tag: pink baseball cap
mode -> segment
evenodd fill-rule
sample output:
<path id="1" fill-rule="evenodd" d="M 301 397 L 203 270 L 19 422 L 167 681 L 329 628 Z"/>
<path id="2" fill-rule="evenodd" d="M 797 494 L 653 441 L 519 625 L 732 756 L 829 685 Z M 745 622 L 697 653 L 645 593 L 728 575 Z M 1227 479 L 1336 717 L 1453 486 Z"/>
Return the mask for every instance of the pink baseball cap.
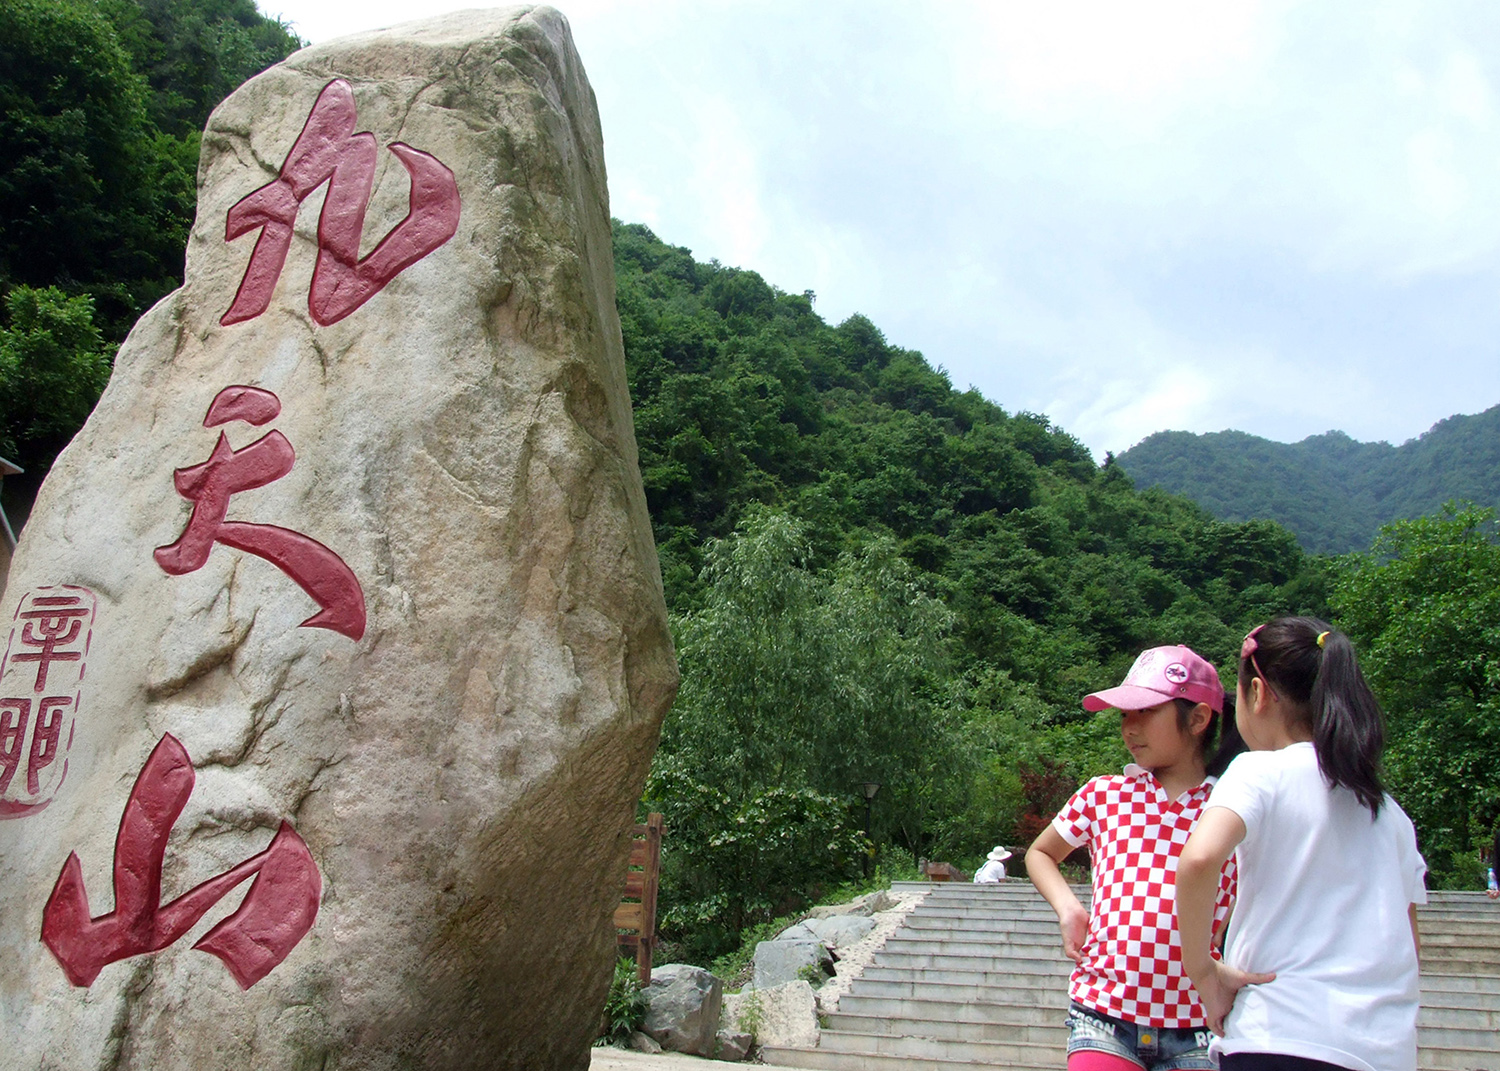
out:
<path id="1" fill-rule="evenodd" d="M 1225 693 L 1215 668 L 1188 647 L 1179 645 L 1151 648 L 1140 654 L 1120 686 L 1084 696 L 1082 704 L 1087 711 L 1099 711 L 1110 708 L 1125 710 L 1142 710 L 1179 698 L 1208 704 L 1214 711 L 1223 712 Z"/>

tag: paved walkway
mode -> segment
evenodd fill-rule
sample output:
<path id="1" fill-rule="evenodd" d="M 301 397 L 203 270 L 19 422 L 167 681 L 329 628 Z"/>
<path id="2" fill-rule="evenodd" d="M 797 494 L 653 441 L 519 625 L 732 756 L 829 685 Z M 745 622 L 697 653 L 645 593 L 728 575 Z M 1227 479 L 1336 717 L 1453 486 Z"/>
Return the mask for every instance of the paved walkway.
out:
<path id="1" fill-rule="evenodd" d="M 675 1053 L 647 1054 L 610 1047 L 595 1047 L 592 1052 L 590 1071 L 696 1071 L 719 1071 L 714 1065 L 722 1064 L 724 1069 L 754 1066 L 711 1060 Z"/>

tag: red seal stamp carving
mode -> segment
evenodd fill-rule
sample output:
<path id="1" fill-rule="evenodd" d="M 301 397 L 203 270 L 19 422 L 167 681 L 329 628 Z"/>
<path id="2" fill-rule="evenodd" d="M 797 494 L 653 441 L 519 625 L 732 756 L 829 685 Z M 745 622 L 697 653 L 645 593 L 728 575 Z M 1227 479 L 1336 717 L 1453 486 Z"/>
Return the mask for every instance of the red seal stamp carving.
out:
<path id="1" fill-rule="evenodd" d="M 73 740 L 96 610 L 96 596 L 87 588 L 67 585 L 38 588 L 26 594 L 18 606 L 0 668 L 0 819 L 19 819 L 42 809 L 51 801 L 67 775 L 67 755 Z"/>

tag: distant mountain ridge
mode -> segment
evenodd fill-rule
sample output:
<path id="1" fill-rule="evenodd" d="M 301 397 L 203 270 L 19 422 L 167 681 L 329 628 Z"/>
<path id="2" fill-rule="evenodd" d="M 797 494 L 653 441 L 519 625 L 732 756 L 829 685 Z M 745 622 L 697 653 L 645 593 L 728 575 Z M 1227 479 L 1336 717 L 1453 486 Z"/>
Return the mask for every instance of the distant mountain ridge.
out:
<path id="1" fill-rule="evenodd" d="M 1381 524 L 1430 513 L 1452 498 L 1463 498 L 1488 506 L 1500 506 L 1500 408 L 1500 404 L 1478 414 L 1448 417 L 1417 438 L 1395 447 L 1385 442 L 1363 443 L 1335 430 L 1288 445 L 1234 430 L 1202 435 L 1177 431 L 1156 432 L 1115 459 L 1141 490 L 1155 486 L 1190 497 L 1223 521 L 1272 519 L 1289 528 L 1308 552 L 1335 553 L 1367 549 Z"/>

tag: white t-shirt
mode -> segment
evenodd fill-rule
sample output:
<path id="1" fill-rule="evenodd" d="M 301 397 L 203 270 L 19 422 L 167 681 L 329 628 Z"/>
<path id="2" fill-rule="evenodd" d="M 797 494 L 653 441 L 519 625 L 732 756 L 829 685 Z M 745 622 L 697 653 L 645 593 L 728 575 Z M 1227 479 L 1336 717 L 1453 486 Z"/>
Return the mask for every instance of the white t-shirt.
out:
<path id="1" fill-rule="evenodd" d="M 1216 785 L 1206 808 L 1225 807 L 1240 817 L 1248 830 L 1236 853 L 1239 877 L 1238 901 L 1229 926 L 1225 961 L 1241 970 L 1277 973 L 1274 982 L 1244 987 L 1237 996 L 1215 1051 L 1277 1053 L 1319 1060 L 1362 1071 L 1415 1071 L 1417 1055 L 1418 965 L 1407 912 L 1411 903 L 1426 903 L 1423 862 L 1410 819 L 1388 795 L 1375 820 L 1349 789 L 1330 790 L 1320 772 L 1312 743 L 1297 743 L 1277 751 L 1246 752 L 1235 759 Z"/>
<path id="2" fill-rule="evenodd" d="M 990 860 L 985 863 L 975 874 L 972 880 L 973 883 L 998 883 L 1006 878 L 1006 872 L 1003 862 Z"/>

